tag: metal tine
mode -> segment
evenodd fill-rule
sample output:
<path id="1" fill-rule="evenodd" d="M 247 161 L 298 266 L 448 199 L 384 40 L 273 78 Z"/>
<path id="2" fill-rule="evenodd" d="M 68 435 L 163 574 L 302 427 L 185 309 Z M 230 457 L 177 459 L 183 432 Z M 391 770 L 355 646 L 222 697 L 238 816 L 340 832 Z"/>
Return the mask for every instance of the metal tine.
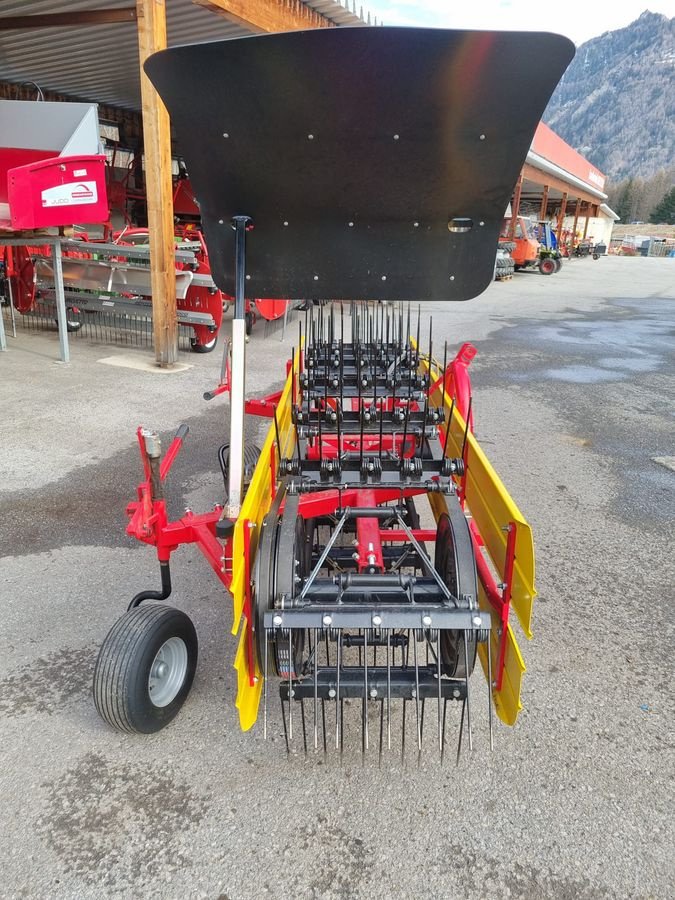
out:
<path id="1" fill-rule="evenodd" d="M 317 751 L 318 747 L 318 678 L 318 629 L 314 628 L 314 645 L 315 649 L 314 664 L 314 706 L 313 710 L 314 726 L 314 750 Z"/>
<path id="2" fill-rule="evenodd" d="M 446 718 L 448 700 L 446 696 L 443 705 L 442 730 L 441 748 L 440 761 L 441 766 L 443 765 L 446 741 L 445 740 Z"/>
<path id="3" fill-rule="evenodd" d="M 436 651 L 437 673 L 438 701 L 438 732 L 439 750 L 442 760 L 443 748 L 443 735 L 441 729 L 441 702 L 442 696 L 441 673 L 440 631 L 441 629 L 437 629 Z"/>
<path id="4" fill-rule="evenodd" d="M 418 754 L 418 765 L 422 747 L 421 740 L 420 714 L 419 691 L 419 672 L 417 648 L 417 636 L 414 632 L 413 637 L 413 655 L 415 671 L 415 679 L 416 691 L 415 700 L 416 716 L 417 732 Z"/>
<path id="5" fill-rule="evenodd" d="M 327 736 L 326 721 L 325 704 L 325 700 L 323 697 L 321 700 L 322 714 L 323 745 L 324 757 L 327 756 Z"/>
<path id="6" fill-rule="evenodd" d="M 491 632 L 488 634 L 487 647 L 488 701 L 489 740 L 490 747 L 490 751 L 494 752 L 493 725 L 492 692 L 492 670 L 491 647 Z"/>
<path id="7" fill-rule="evenodd" d="M 443 368 L 441 374 L 442 383 L 441 384 L 441 389 L 440 393 L 441 397 L 440 405 L 442 408 L 444 404 L 445 388 L 445 374 L 447 366 L 447 341 L 444 342 L 444 347 Z"/>
<path id="8" fill-rule="evenodd" d="M 283 699 L 280 699 L 282 715 L 284 733 L 286 748 L 287 756 L 290 756 L 290 747 L 287 726 L 285 710 L 285 705 Z M 289 713 L 290 711 L 290 701 L 289 699 Z"/>
<path id="9" fill-rule="evenodd" d="M 303 737 L 303 741 L 304 753 L 307 757 L 307 744 L 306 725 L 304 705 L 304 699 L 300 700 L 301 713 L 301 717 Z"/>
<path id="10" fill-rule="evenodd" d="M 465 427 L 462 446 L 461 453 L 461 458 L 464 459 L 464 454 L 467 440 L 468 436 L 470 417 L 471 417 L 472 401 L 472 397 L 470 394 L 468 407 L 467 409 Z"/>
<path id="11" fill-rule="evenodd" d="M 282 459 L 282 454 L 280 440 L 276 407 L 275 407 L 273 411 L 273 416 L 274 420 L 277 449 L 279 460 L 280 464 Z"/>
<path id="12" fill-rule="evenodd" d="M 469 751 L 473 750 L 471 721 L 470 700 L 469 675 L 468 672 L 468 639 L 466 629 L 464 629 L 463 634 L 464 647 L 465 669 L 466 703 L 467 727 L 468 733 Z"/>
<path id="13" fill-rule="evenodd" d="M 391 656 L 390 652 L 391 648 L 390 644 L 391 638 L 391 631 L 389 628 L 387 631 L 387 740 L 388 750 L 391 751 Z"/>
<path id="14" fill-rule="evenodd" d="M 407 437 L 408 425 L 409 421 L 410 401 L 410 395 L 408 401 L 405 412 L 404 425 L 403 438 L 401 446 L 401 455 L 400 453 L 401 466 L 403 465 L 403 461 L 405 457 Z"/>
<path id="15" fill-rule="evenodd" d="M 421 307 L 418 303 L 418 313 L 416 335 L 415 363 L 417 367 L 419 363 L 419 355 L 420 333 Z"/>
<path id="16" fill-rule="evenodd" d="M 379 753 L 378 768 L 379 766 L 381 769 L 383 750 L 384 718 L 384 698 L 380 702 L 380 720 L 379 743 Z"/>
<path id="17" fill-rule="evenodd" d="M 407 309 L 406 334 L 406 362 L 409 358 L 410 340 L 410 303 L 408 300 Z"/>
<path id="18" fill-rule="evenodd" d="M 367 633 L 368 629 L 363 629 L 364 647 L 364 687 L 363 710 L 363 724 L 364 730 L 362 750 L 367 751 L 369 747 L 368 720 L 368 657 L 368 642 Z"/>
<path id="19" fill-rule="evenodd" d="M 296 388 L 295 365 L 295 349 L 296 348 L 292 347 L 291 384 L 291 408 L 293 415 L 295 415 L 296 397 Z"/>
<path id="20" fill-rule="evenodd" d="M 264 699 L 263 720 L 263 735 L 265 741 L 267 738 L 267 714 L 268 692 L 268 638 L 267 631 L 265 631 L 264 640 L 264 668 L 263 695 Z"/>
<path id="21" fill-rule="evenodd" d="M 341 668 L 342 646 L 342 632 L 340 631 L 338 635 L 337 646 L 336 650 L 337 654 L 336 690 L 336 751 L 340 748 L 341 727 L 340 720 L 340 714 L 342 706 L 342 701 L 340 697 L 340 676 Z"/>
<path id="22" fill-rule="evenodd" d="M 342 456 L 341 423 L 342 407 L 341 399 L 336 399 L 336 414 L 337 446 L 337 458 L 339 462 Z"/>
<path id="23" fill-rule="evenodd" d="M 425 708 L 426 698 L 423 697 L 421 701 L 421 710 L 420 725 L 420 729 L 421 743 L 423 744 L 424 725 L 425 715 Z"/>
<path id="24" fill-rule="evenodd" d="M 342 698 L 340 701 L 340 761 L 342 765 L 344 746 L 344 701 Z"/>
<path id="25" fill-rule="evenodd" d="M 292 675 L 292 629 L 288 628 L 288 633 L 289 637 L 288 644 L 289 655 L 288 664 L 289 702 L 289 739 L 293 740 L 292 706 L 293 698 Z"/>
<path id="26" fill-rule="evenodd" d="M 466 704 L 466 698 L 463 699 L 462 706 L 462 710 L 461 715 L 459 735 L 457 752 L 456 765 L 459 765 L 460 755 L 461 755 L 462 739 L 463 735 L 465 714 Z"/>
<path id="27" fill-rule="evenodd" d="M 406 707 L 407 701 L 404 697 L 403 701 L 402 718 L 402 732 L 401 755 L 401 760 L 403 766 L 405 763 L 405 745 L 406 723 Z"/>
<path id="28" fill-rule="evenodd" d="M 381 399 L 381 405 L 379 413 L 379 435 L 378 456 L 381 461 L 382 458 L 383 431 L 384 411 L 384 405 L 385 399 L 384 395 Z"/>
<path id="29" fill-rule="evenodd" d="M 446 454 L 451 428 L 455 405 L 455 397 L 453 397 L 451 403 L 450 413 L 448 418 L 448 422 L 445 437 L 443 451 L 443 459 L 446 459 Z"/>

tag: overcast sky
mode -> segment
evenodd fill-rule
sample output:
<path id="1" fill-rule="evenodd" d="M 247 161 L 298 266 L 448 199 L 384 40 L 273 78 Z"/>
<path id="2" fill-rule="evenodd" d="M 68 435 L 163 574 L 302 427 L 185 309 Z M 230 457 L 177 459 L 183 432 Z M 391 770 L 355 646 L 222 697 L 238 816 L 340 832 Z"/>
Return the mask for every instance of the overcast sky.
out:
<path id="1" fill-rule="evenodd" d="M 631 23 L 646 9 L 675 17 L 675 0 L 563 0 L 559 2 L 552 0 L 380 0 L 357 0 L 357 8 L 362 1 L 365 10 L 383 20 L 385 25 L 407 25 L 504 30 L 540 30 L 564 34 L 574 41 L 577 45 L 604 32 L 621 28 Z"/>

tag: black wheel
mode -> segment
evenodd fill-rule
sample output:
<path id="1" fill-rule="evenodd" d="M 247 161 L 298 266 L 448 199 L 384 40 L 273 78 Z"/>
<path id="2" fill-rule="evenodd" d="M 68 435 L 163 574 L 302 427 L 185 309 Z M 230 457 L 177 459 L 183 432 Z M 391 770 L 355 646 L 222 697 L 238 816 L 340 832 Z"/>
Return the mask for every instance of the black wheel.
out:
<path id="1" fill-rule="evenodd" d="M 553 259 L 549 257 L 545 257 L 539 261 L 538 267 L 541 274 L 546 275 L 550 275 L 556 272 L 557 270 L 555 263 Z"/>
<path id="2" fill-rule="evenodd" d="M 593 260 L 597 260 L 599 257 L 598 253 L 594 252 L 592 255 Z"/>
<path id="3" fill-rule="evenodd" d="M 74 333 L 80 330 L 82 326 L 81 311 L 75 307 L 66 307 L 66 329 L 68 333 Z M 55 323 L 58 328 L 58 319 L 54 319 Z"/>
<path id="4" fill-rule="evenodd" d="M 257 445 L 250 443 L 245 443 L 244 448 L 244 488 L 246 489 L 252 478 L 260 456 L 261 450 Z M 229 443 L 225 443 L 218 449 L 218 457 L 224 481 L 226 495 L 229 488 L 229 469 L 230 447 Z"/>
<path id="5" fill-rule="evenodd" d="M 205 343 L 200 343 L 194 338 L 189 339 L 192 352 L 197 353 L 211 353 L 215 348 L 218 341 L 218 335 L 216 334 L 211 340 Z"/>
<path id="6" fill-rule="evenodd" d="M 287 510 L 280 519 L 278 513 L 281 491 L 263 522 L 256 558 L 254 582 L 255 596 L 255 611 L 254 616 L 259 667 L 264 668 L 264 644 L 265 640 L 264 613 L 274 608 L 274 601 L 278 595 L 285 594 L 292 599 L 311 570 L 311 562 L 313 531 L 312 523 Z M 287 632 L 274 639 L 269 639 L 268 658 L 271 672 L 284 679 L 289 679 L 289 658 L 290 662 L 290 677 L 294 679 L 300 677 L 305 643 L 305 631 L 294 629 L 291 635 L 289 654 L 289 637 Z M 300 578 L 300 582 L 296 582 L 296 576 Z"/>
<path id="7" fill-rule="evenodd" d="M 249 311 L 245 313 L 245 332 L 247 336 L 251 336 L 254 320 L 253 313 Z"/>
<path id="8" fill-rule="evenodd" d="M 114 728 L 124 732 L 150 734 L 164 728 L 176 716 L 186 699 L 194 678 L 198 655 L 198 641 L 193 623 L 185 613 L 171 606 L 146 602 L 124 614 L 113 626 L 102 644 L 95 667 L 93 682 L 94 703 L 101 717 Z"/>
<path id="9" fill-rule="evenodd" d="M 450 498 L 449 514 L 443 513 L 438 520 L 435 559 L 434 565 L 452 594 L 457 598 L 460 608 L 477 608 L 477 577 L 474 553 L 469 526 L 456 498 Z M 477 642 L 475 632 L 471 632 L 467 640 L 468 658 L 468 665 L 465 653 L 463 632 L 443 630 L 440 632 L 441 660 L 445 673 L 451 677 L 463 678 L 472 673 L 476 661 Z"/>
<path id="10" fill-rule="evenodd" d="M 560 271 L 562 267 L 562 259 L 558 257 L 557 256 L 554 260 L 556 268 L 556 272 Z"/>

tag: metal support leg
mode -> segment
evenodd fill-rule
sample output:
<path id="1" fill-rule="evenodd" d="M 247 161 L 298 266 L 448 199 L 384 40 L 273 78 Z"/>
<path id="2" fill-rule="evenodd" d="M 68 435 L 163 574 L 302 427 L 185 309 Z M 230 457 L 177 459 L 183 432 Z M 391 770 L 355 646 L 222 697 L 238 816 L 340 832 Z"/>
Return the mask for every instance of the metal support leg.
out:
<path id="1" fill-rule="evenodd" d="M 0 351 L 7 351 L 7 345 L 2 311 L 0 308 Z"/>
<path id="2" fill-rule="evenodd" d="M 64 363 L 68 363 L 70 359 L 68 342 L 67 327 L 67 319 L 63 281 L 62 260 L 62 251 L 61 244 L 56 240 L 52 246 L 52 254 L 55 288 L 55 294 L 61 359 Z"/>
<path id="3" fill-rule="evenodd" d="M 240 511 L 243 493 L 244 427 L 246 358 L 245 295 L 245 253 L 246 225 L 250 221 L 248 216 L 237 216 L 232 220 L 235 231 L 235 293 L 234 314 L 232 326 L 232 361 L 230 395 L 230 444 L 228 501 L 225 511 L 225 516 L 230 519 L 236 519 Z"/>

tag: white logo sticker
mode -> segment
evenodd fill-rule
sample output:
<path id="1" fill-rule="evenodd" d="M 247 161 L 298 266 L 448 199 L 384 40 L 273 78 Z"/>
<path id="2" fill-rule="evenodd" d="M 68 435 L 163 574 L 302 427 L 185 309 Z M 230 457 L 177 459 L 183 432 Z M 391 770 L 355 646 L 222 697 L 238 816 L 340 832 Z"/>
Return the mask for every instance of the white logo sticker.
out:
<path id="1" fill-rule="evenodd" d="M 81 181 L 55 186 L 41 192 L 42 207 L 49 207 L 96 204 L 98 198 L 96 181 Z"/>

